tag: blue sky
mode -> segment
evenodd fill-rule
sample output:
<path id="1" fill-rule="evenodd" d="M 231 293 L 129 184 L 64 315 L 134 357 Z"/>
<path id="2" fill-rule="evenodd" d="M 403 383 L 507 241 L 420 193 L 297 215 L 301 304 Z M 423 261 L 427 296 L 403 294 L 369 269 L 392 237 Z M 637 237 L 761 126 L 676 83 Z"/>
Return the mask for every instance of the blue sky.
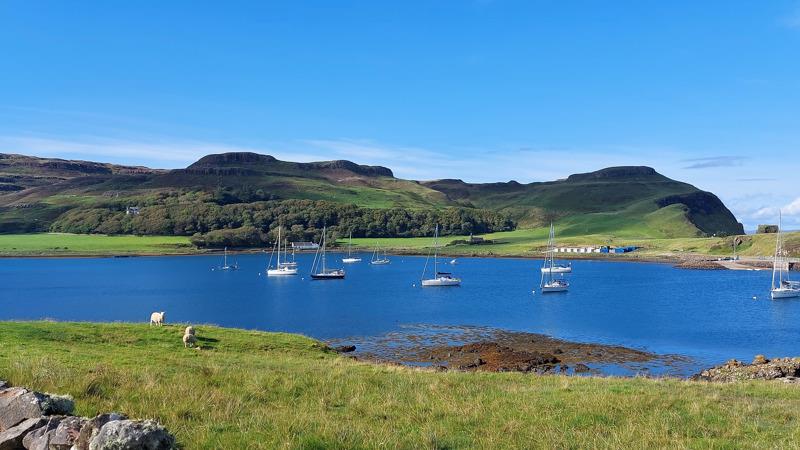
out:
<path id="1" fill-rule="evenodd" d="M 134 2 L 4 0 L 0 6 L 0 151 L 163 167 L 181 167 L 210 152 L 249 150 L 300 161 L 341 158 L 391 167 L 398 176 L 417 179 L 460 178 L 470 181 L 542 181 L 613 165 L 650 165 L 666 175 L 717 193 L 749 229 L 762 222 L 773 222 L 781 207 L 790 226 L 800 228 L 800 156 L 800 1 L 675 1 L 665 2 L 541 1 L 265 2 L 138 1 Z"/>

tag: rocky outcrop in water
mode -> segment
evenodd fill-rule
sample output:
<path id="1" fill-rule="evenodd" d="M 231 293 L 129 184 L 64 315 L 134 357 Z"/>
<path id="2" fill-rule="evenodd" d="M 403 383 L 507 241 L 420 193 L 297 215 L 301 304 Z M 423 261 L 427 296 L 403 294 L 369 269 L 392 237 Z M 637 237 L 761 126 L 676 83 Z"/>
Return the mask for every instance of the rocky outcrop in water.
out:
<path id="1" fill-rule="evenodd" d="M 800 375 L 800 357 L 767 359 L 762 355 L 757 355 L 751 364 L 747 364 L 734 359 L 727 361 L 725 364 L 704 370 L 698 374 L 693 375 L 691 379 L 697 381 L 726 382 L 749 380 L 779 380 L 787 382 L 797 382 Z"/>
<path id="2" fill-rule="evenodd" d="M 175 447 L 175 439 L 164 427 L 152 420 L 129 420 L 126 416 L 116 413 L 98 415 L 92 419 L 71 415 L 74 409 L 74 403 L 71 397 L 37 392 L 20 387 L 11 387 L 4 381 L 0 380 L 0 450 L 133 450 L 137 449 L 156 450 L 167 450 Z"/>

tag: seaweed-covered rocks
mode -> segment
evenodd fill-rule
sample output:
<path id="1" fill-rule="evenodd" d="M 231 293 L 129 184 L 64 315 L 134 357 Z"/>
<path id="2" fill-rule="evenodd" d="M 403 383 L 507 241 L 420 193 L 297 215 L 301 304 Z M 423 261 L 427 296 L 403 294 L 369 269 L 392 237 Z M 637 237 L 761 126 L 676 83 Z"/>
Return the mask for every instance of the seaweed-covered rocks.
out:
<path id="1" fill-rule="evenodd" d="M 691 377 L 692 380 L 717 382 L 728 382 L 746 380 L 773 380 L 794 381 L 796 377 L 800 377 L 800 358 L 780 358 L 768 359 L 761 355 L 757 355 L 754 359 L 752 364 L 746 364 L 734 359 L 729 361 L 722 365 L 707 369 Z"/>

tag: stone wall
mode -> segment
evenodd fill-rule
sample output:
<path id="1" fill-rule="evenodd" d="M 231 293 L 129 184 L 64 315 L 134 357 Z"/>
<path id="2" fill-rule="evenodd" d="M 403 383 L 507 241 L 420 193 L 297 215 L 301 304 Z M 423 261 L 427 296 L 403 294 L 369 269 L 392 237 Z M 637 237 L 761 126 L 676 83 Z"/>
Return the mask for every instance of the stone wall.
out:
<path id="1" fill-rule="evenodd" d="M 102 414 L 92 418 L 73 416 L 74 404 L 72 397 L 67 396 L 36 392 L 20 387 L 12 387 L 0 379 L 0 450 L 102 450 L 106 449 L 129 450 L 141 449 L 154 450 L 167 450 L 175 447 L 175 439 L 164 427 L 152 420 L 130 420 L 125 415 L 117 413 Z"/>

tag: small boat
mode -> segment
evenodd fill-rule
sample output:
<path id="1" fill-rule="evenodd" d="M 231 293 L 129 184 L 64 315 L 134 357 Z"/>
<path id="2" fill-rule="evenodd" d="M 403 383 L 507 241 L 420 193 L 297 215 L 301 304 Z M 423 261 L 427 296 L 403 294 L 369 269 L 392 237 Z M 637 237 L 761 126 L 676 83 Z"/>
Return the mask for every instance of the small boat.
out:
<path id="1" fill-rule="evenodd" d="M 380 246 L 376 241 L 376 247 L 374 251 L 371 259 L 370 264 L 375 265 L 385 265 L 391 262 L 388 258 L 385 251 L 381 258 L 380 251 Z"/>
<path id="2" fill-rule="evenodd" d="M 554 262 L 548 267 L 541 267 L 541 273 L 550 272 L 557 274 L 572 273 L 572 268 L 571 263 L 565 265 L 563 264 L 555 264 Z M 548 243 L 548 251 L 552 250 L 554 256 L 555 251 L 555 247 L 554 232 L 552 222 L 551 225 L 551 235 L 552 241 Z"/>
<path id="3" fill-rule="evenodd" d="M 773 271 L 771 293 L 771 298 L 776 299 L 795 298 L 800 297 L 800 282 L 789 280 L 789 262 L 786 253 L 783 249 L 782 224 L 782 214 L 779 217 L 779 227 L 776 240 L 776 249 L 773 266 Z"/>
<path id="4" fill-rule="evenodd" d="M 542 267 L 541 269 L 542 273 L 551 271 L 556 274 L 571 273 L 572 271 L 571 263 L 566 265 L 562 265 L 554 264 L 552 268 L 548 267 Z"/>
<path id="5" fill-rule="evenodd" d="M 554 256 L 555 251 L 554 240 L 554 225 L 551 223 L 549 239 L 548 244 L 548 248 L 541 272 L 541 276 L 540 289 L 542 293 L 563 292 L 567 291 L 569 287 L 569 283 L 565 279 L 554 278 L 554 274 L 558 273 L 554 269 Z"/>
<path id="6" fill-rule="evenodd" d="M 272 260 L 272 256 L 271 255 L 267 271 L 267 276 L 289 276 L 298 274 L 298 270 L 296 264 L 293 266 L 288 265 L 285 261 L 281 262 L 281 257 L 282 253 L 281 248 L 281 235 L 282 227 L 278 226 L 278 237 L 273 252 L 273 254 L 277 248 L 277 262 L 275 267 L 273 268 L 271 264 Z M 284 245 L 284 253 L 285 251 L 285 243 Z"/>
<path id="7" fill-rule="evenodd" d="M 227 259 L 227 247 L 224 247 L 224 254 L 223 265 L 219 267 L 219 270 L 238 270 L 239 268 L 238 263 L 235 263 L 231 265 L 228 264 Z"/>
<path id="8" fill-rule="evenodd" d="M 449 264 L 452 265 L 456 265 L 458 263 L 457 260 L 458 259 L 453 259 L 449 261 Z"/>
<path id="9" fill-rule="evenodd" d="M 344 279 L 345 275 L 344 269 L 329 269 L 326 264 L 326 229 L 324 226 L 321 245 L 317 250 L 314 261 L 312 265 L 312 272 L 310 276 L 314 280 Z M 317 268 L 318 262 L 321 267 L 319 271 L 315 272 Z"/>
<path id="10" fill-rule="evenodd" d="M 279 265 L 292 268 L 297 268 L 298 266 L 296 261 L 295 260 L 295 251 L 293 248 L 292 255 L 292 260 L 290 261 L 286 261 L 279 263 Z M 284 241 L 284 258 L 288 258 L 287 252 L 288 250 L 287 248 L 286 241 Z"/>
<path id="11" fill-rule="evenodd" d="M 351 231 L 349 236 L 348 251 L 348 255 L 347 257 L 342 259 L 343 264 L 344 263 L 352 263 L 361 262 L 362 260 L 361 258 L 352 256 L 352 233 Z"/>
<path id="12" fill-rule="evenodd" d="M 461 282 L 461 279 L 453 277 L 452 273 L 448 272 L 442 272 L 438 270 L 438 223 L 435 229 L 433 251 L 433 278 L 426 279 L 425 276 L 427 269 L 430 256 L 429 252 L 422 275 L 421 284 L 424 287 L 441 287 L 460 286 Z"/>

